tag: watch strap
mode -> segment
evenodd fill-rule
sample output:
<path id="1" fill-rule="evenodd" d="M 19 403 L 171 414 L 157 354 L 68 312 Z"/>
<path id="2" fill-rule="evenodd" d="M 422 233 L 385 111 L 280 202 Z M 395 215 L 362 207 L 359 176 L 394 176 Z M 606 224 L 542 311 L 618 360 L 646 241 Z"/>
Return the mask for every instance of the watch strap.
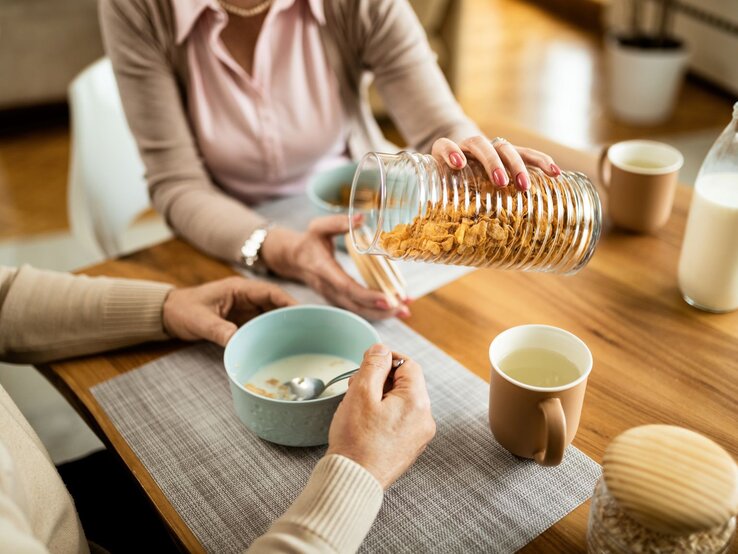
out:
<path id="1" fill-rule="evenodd" d="M 270 229 L 274 226 L 270 223 L 257 227 L 245 241 L 241 248 L 241 261 L 243 266 L 256 273 L 263 274 L 267 273 L 268 269 L 260 257 L 261 249 Z"/>

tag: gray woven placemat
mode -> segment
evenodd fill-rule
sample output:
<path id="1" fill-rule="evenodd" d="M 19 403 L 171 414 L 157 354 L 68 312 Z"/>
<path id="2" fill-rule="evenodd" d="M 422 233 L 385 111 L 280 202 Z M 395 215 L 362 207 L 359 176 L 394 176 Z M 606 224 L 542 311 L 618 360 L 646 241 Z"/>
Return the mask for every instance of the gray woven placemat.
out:
<path id="1" fill-rule="evenodd" d="M 519 549 L 588 498 L 600 473 L 599 465 L 572 446 L 567 450 L 564 462 L 556 468 L 542 468 L 531 462 L 514 458 L 496 443 L 487 426 L 488 385 L 399 321 L 387 321 L 377 326 L 386 343 L 418 360 L 425 369 L 438 434 L 410 471 L 387 492 L 383 507 L 361 550 L 367 552 L 511 552 Z M 324 452 L 324 448 L 294 449 L 276 446 L 258 439 L 245 428 L 234 414 L 220 349 L 210 345 L 198 345 L 177 352 L 93 388 L 92 393 L 180 515 L 208 552 L 226 553 L 242 551 L 288 508 L 308 479 L 312 468 Z"/>

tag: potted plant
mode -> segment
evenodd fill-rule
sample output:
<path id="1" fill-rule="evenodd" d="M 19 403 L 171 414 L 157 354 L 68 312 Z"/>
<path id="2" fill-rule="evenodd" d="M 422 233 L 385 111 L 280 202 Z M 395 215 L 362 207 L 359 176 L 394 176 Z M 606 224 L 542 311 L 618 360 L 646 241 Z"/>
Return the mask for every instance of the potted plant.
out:
<path id="1" fill-rule="evenodd" d="M 608 37 L 606 46 L 609 78 L 610 106 L 614 114 L 623 121 L 635 124 L 657 124 L 669 118 L 682 82 L 688 59 L 688 52 L 685 43 L 672 34 L 672 25 L 677 2 L 673 0 L 627 0 L 628 24 L 625 31 L 613 34 Z M 650 16 L 651 26 L 647 25 L 646 16 Z"/>

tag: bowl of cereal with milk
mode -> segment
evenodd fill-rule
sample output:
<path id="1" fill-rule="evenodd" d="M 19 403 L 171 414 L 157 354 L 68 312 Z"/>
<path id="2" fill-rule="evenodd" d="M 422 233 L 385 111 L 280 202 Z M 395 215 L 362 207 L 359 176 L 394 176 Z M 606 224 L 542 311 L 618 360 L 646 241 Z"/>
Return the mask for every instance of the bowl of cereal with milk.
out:
<path id="1" fill-rule="evenodd" d="M 327 306 L 304 305 L 284 308 L 262 314 L 242 326 L 231 339 L 225 349 L 224 360 L 236 413 L 247 428 L 263 439 L 280 445 L 304 447 L 327 444 L 329 427 L 336 409 L 343 397 L 348 385 L 346 380 L 338 382 L 327 389 L 317 399 L 301 401 L 296 400 L 285 383 L 296 377 L 316 377 L 326 382 L 342 373 L 359 367 L 366 349 L 381 340 L 379 334 L 367 321 L 345 310 Z"/>

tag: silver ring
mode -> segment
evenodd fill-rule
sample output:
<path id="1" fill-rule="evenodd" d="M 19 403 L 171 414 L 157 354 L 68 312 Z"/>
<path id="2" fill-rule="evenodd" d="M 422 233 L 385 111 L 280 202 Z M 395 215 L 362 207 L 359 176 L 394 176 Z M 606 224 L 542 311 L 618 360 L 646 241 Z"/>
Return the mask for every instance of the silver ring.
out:
<path id="1" fill-rule="evenodd" d="M 509 141 L 506 139 L 500 136 L 496 137 L 491 141 L 491 144 L 494 148 L 498 143 L 503 144 L 509 144 Z"/>

